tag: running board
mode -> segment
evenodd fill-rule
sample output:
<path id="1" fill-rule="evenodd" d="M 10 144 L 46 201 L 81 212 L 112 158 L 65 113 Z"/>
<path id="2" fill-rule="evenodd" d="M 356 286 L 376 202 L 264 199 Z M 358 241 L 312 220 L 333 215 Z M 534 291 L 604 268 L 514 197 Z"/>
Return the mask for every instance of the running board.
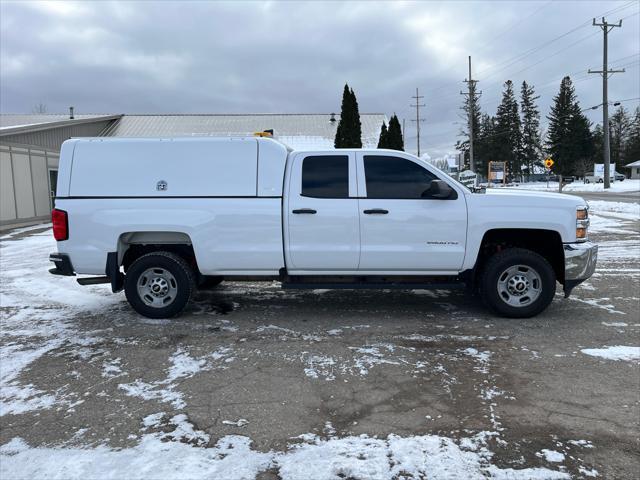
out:
<path id="1" fill-rule="evenodd" d="M 104 284 L 111 283 L 111 279 L 108 277 L 104 276 L 102 277 L 90 277 L 78 278 L 77 281 L 79 284 L 84 286 L 89 285 Z"/>
<path id="2" fill-rule="evenodd" d="M 441 290 L 461 289 L 465 288 L 465 284 L 461 282 L 441 283 L 351 283 L 312 283 L 314 282 L 294 283 L 287 282 L 282 284 L 282 289 L 349 289 L 353 290 L 368 289 L 393 289 L 416 290 L 424 290 L 443 289 Z"/>

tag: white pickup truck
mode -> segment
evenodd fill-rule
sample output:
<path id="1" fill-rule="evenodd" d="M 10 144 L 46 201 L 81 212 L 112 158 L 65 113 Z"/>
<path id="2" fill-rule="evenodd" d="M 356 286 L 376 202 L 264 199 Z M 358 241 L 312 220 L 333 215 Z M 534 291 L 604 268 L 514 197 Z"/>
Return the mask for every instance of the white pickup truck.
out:
<path id="1" fill-rule="evenodd" d="M 194 291 L 227 280 L 279 280 L 284 288 L 445 288 L 462 286 L 479 293 L 493 312 L 510 317 L 530 317 L 543 311 L 553 300 L 558 280 L 567 296 L 576 285 L 593 275 L 598 247 L 587 240 L 588 205 L 577 196 L 495 189 L 475 193 L 413 155 L 398 151 L 353 149 L 318 151 L 293 151 L 269 138 L 198 138 L 148 139 L 70 139 L 62 147 L 52 227 L 59 251 L 49 258 L 56 265 L 50 272 L 59 275 L 98 275 L 78 278 L 79 284 L 110 283 L 114 293 L 123 289 L 132 307 L 142 315 L 155 318 L 172 317 L 183 311 Z"/>

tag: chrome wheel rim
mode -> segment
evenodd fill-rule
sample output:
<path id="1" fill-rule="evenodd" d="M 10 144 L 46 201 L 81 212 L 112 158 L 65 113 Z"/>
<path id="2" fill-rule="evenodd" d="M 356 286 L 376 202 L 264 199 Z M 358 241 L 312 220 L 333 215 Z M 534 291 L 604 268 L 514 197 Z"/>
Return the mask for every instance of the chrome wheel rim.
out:
<path id="1" fill-rule="evenodd" d="M 515 265 L 506 269 L 498 276 L 497 289 L 499 297 L 507 304 L 511 306 L 520 308 L 530 305 L 537 300 L 542 291 L 542 284 L 540 276 L 536 270 L 529 266 L 525 265 Z"/>
<path id="2" fill-rule="evenodd" d="M 140 276 L 137 283 L 137 292 L 142 301 L 148 306 L 155 308 L 163 308 L 171 304 L 175 300 L 178 291 L 176 279 L 167 269 L 155 267 L 145 270 Z"/>

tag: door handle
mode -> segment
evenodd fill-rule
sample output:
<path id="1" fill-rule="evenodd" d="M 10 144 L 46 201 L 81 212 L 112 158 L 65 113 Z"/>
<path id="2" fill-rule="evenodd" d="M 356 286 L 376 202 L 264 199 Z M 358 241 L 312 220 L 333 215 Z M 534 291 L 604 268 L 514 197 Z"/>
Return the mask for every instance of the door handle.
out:
<path id="1" fill-rule="evenodd" d="M 364 214 L 387 214 L 389 213 L 388 210 L 384 209 L 368 209 L 363 211 Z"/>
<path id="2" fill-rule="evenodd" d="M 316 210 L 307 208 L 302 208 L 304 209 L 295 209 L 291 212 L 294 214 L 316 214 L 317 212 Z"/>

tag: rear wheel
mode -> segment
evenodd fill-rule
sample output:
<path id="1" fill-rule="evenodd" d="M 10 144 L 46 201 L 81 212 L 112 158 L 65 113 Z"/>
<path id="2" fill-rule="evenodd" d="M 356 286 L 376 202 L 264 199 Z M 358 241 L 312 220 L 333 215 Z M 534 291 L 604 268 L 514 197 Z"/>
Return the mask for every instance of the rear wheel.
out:
<path id="1" fill-rule="evenodd" d="M 483 299 L 492 310 L 503 316 L 515 318 L 526 318 L 534 316 L 546 309 L 553 299 L 556 287 L 556 277 L 553 268 L 545 258 L 538 254 L 529 250 L 518 248 L 511 248 L 495 254 L 489 259 L 484 269 L 482 277 L 482 287 Z"/>
<path id="2" fill-rule="evenodd" d="M 161 251 L 144 255 L 135 260 L 128 269 L 125 279 L 125 293 L 127 299 L 136 312 L 150 318 L 167 318 L 175 316 L 181 313 L 188 303 L 195 287 L 194 272 L 182 258 L 172 253 Z"/>

